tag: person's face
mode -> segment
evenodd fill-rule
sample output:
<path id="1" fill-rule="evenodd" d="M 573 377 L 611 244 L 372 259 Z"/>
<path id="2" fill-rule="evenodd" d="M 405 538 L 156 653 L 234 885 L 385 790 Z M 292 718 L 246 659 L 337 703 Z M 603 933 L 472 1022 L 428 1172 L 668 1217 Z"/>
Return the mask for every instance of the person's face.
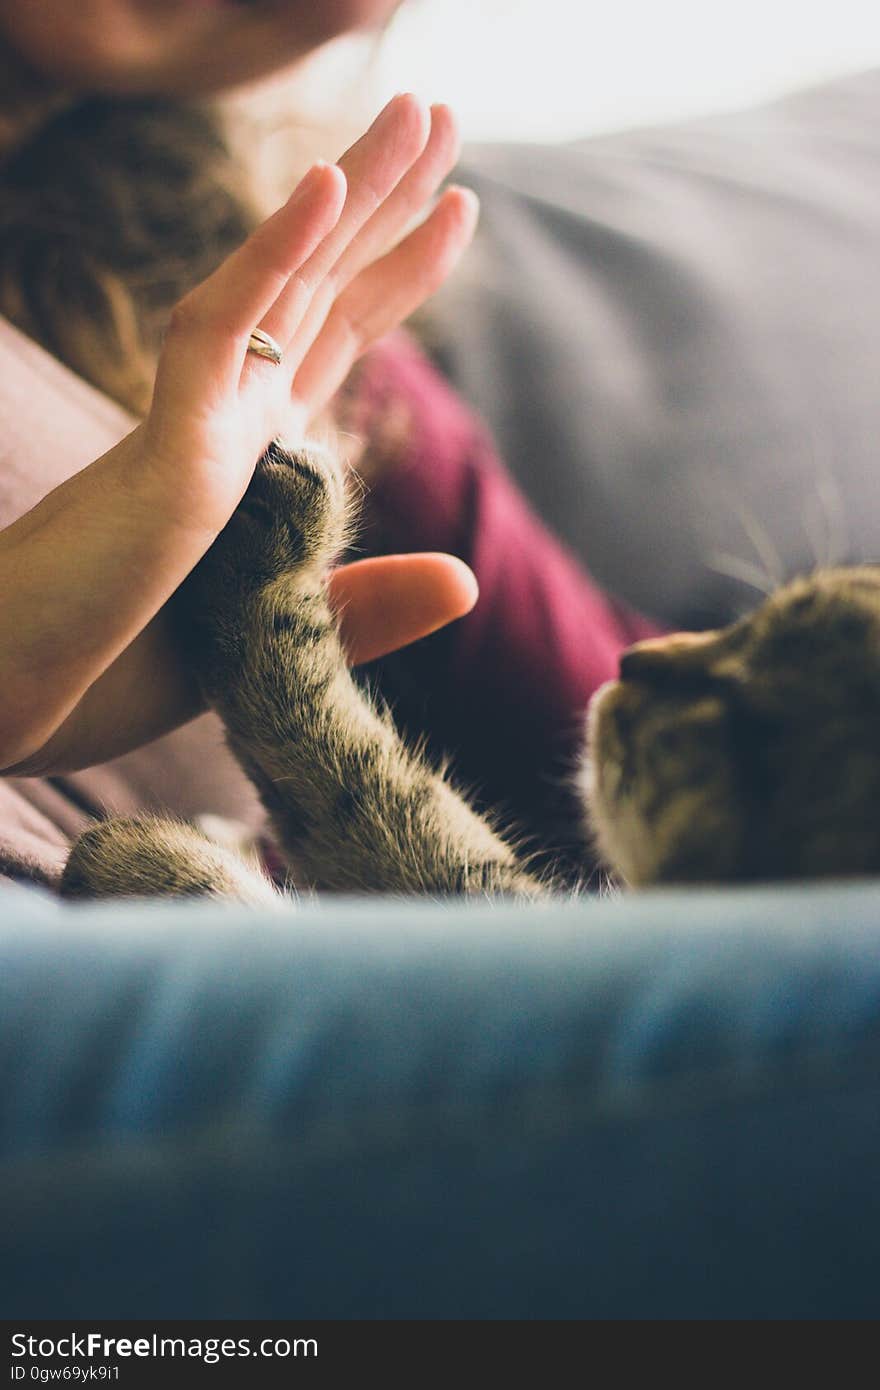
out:
<path id="1" fill-rule="evenodd" d="M 399 0 L 0 0 L 0 34 L 35 71 L 77 89 L 134 93 L 155 92 L 183 96 L 236 85 L 282 68 L 326 41 L 349 30 L 371 26 L 390 16 Z"/>

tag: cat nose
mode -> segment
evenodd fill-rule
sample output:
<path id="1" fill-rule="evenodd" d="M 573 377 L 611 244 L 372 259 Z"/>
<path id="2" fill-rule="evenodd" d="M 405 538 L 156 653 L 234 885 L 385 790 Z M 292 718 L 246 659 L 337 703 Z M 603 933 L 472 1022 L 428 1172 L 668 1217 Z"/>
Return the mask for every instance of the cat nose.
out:
<path id="1" fill-rule="evenodd" d="M 619 657 L 619 675 L 621 680 L 637 679 L 640 669 L 644 669 L 644 654 L 640 652 L 638 646 L 625 650 Z"/>
<path id="2" fill-rule="evenodd" d="M 622 681 L 630 680 L 649 679 L 668 668 L 670 655 L 666 639 L 649 639 L 633 646 L 624 651 L 619 658 L 619 674 Z"/>
<path id="3" fill-rule="evenodd" d="M 620 681 L 638 681 L 639 671 L 651 673 L 651 653 L 642 651 L 640 641 L 638 646 L 630 646 L 627 651 L 620 653 Z"/>
<path id="4" fill-rule="evenodd" d="M 624 651 L 619 658 L 620 680 L 658 681 L 677 676 L 692 676 L 707 669 L 711 661 L 717 656 L 724 641 L 724 634 L 717 631 L 702 633 L 681 633 L 643 640 Z"/>

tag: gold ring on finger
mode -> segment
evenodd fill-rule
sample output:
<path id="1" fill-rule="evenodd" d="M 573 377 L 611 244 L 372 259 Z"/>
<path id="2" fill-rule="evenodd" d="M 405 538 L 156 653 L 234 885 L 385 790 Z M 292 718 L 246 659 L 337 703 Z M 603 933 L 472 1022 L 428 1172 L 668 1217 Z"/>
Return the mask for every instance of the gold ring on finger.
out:
<path id="1" fill-rule="evenodd" d="M 248 350 L 276 365 L 281 365 L 283 358 L 282 349 L 273 337 L 260 328 L 256 328 L 249 335 Z"/>

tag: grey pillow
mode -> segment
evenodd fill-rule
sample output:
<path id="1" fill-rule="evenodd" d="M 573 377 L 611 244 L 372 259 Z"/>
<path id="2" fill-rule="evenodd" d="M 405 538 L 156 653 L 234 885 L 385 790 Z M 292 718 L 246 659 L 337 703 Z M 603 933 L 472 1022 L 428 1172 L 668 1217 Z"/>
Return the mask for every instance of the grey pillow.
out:
<path id="1" fill-rule="evenodd" d="M 459 175 L 482 195 L 483 221 L 476 249 L 457 282 L 437 299 L 428 328 L 430 344 L 447 372 L 490 422 L 513 472 L 541 513 L 607 587 L 648 612 L 671 623 L 700 625 L 726 619 L 754 601 L 759 586 L 821 562 L 880 556 L 880 70 L 848 78 L 749 112 L 556 146 L 490 145 L 470 148 Z"/>

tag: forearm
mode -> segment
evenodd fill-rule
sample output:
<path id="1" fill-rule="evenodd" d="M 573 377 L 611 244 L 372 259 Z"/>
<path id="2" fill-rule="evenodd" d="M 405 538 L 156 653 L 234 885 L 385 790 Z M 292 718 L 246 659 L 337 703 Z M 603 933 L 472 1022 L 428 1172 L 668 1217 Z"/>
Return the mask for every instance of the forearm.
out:
<path id="1" fill-rule="evenodd" d="M 73 735 L 114 708 L 109 698 L 149 674 L 147 658 L 156 653 L 157 631 L 110 676 L 110 668 L 155 616 L 210 543 L 210 532 L 177 525 L 168 515 L 167 497 L 174 492 L 166 481 L 164 489 L 142 457 L 137 430 L 122 443 L 52 493 L 0 536 L 0 586 L 8 598 L 0 613 L 0 664 L 4 673 L 0 714 L 0 763 L 7 771 L 33 760 L 73 720 L 57 749 L 70 742 L 69 756 L 82 765 L 84 759 Z M 163 728 L 180 721 L 178 716 L 156 711 L 150 718 Z M 107 672 L 106 684 L 95 686 Z"/>
<path id="2" fill-rule="evenodd" d="M 19 763 L 5 769 L 5 776 L 43 776 L 69 773 L 117 758 L 167 733 L 198 715 L 204 709 L 203 699 L 180 659 L 164 613 L 160 613 L 105 670 L 43 745 Z"/>
<path id="3" fill-rule="evenodd" d="M 5 769 L 6 775 L 37 776 L 67 773 L 108 761 L 166 734 L 201 713 L 205 705 L 163 609 L 97 679 L 48 739 L 25 759 Z M 354 665 L 425 635 L 471 608 L 476 593 L 472 574 L 449 555 L 413 555 L 366 560 L 334 570 L 329 582 L 329 598 L 339 617 L 347 660 Z"/>

